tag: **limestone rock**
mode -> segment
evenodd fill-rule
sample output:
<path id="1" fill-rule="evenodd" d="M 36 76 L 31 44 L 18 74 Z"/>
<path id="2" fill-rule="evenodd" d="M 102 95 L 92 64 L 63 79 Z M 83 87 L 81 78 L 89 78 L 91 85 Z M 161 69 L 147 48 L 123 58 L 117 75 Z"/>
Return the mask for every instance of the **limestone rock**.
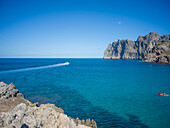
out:
<path id="1" fill-rule="evenodd" d="M 0 93 L 1 91 L 0 104 L 3 103 L 5 104 L 2 104 L 6 107 L 12 104 L 16 105 L 15 107 L 8 109 L 10 111 L 5 111 L 2 109 L 3 112 L 0 113 L 0 127 L 9 128 L 88 128 L 92 127 L 93 128 L 97 128 L 96 122 L 93 119 L 91 122 L 89 118 L 86 122 L 83 120 L 79 120 L 79 118 L 74 119 L 65 115 L 63 110 L 62 109 L 57 107 L 53 104 L 41 104 L 40 107 L 39 107 L 24 99 L 22 94 L 17 90 L 13 84 L 8 85 L 2 82 L 0 82 Z M 17 102 L 17 104 L 13 103 Z"/>
<path id="2" fill-rule="evenodd" d="M 114 43 L 109 44 L 107 48 L 104 53 L 104 59 L 142 59 L 147 56 L 150 52 L 154 48 L 157 46 L 158 42 L 166 42 L 170 41 L 170 35 L 165 34 L 162 38 L 158 33 L 152 32 L 144 36 L 139 36 L 137 40 L 136 41 L 132 41 L 128 39 L 124 40 L 117 39 L 119 40 L 117 41 L 112 42 Z M 157 62 L 162 62 L 166 63 L 167 61 L 168 56 L 163 57 L 162 55 L 160 58 L 159 56 L 159 59 L 160 61 Z M 166 48 L 170 49 L 167 47 L 166 47 Z"/>
<path id="3" fill-rule="evenodd" d="M 24 103 L 30 106 L 37 106 L 37 104 L 34 104 L 29 101 L 25 99 L 24 100 L 24 95 L 17 90 L 19 89 L 16 89 L 13 83 L 12 83 L 8 85 L 3 82 L 0 82 L 0 113 L 2 112 L 6 112 L 11 110 L 17 105 L 21 103 Z"/>
<path id="4" fill-rule="evenodd" d="M 18 90 L 18 88 L 17 90 L 12 82 L 10 85 L 8 85 L 2 82 L 0 82 L 0 98 L 9 99 L 7 98 L 16 97 L 24 97 Z"/>
<path id="5" fill-rule="evenodd" d="M 145 56 L 142 60 L 142 62 L 148 62 L 163 63 L 170 63 L 170 41 L 168 42 L 158 42 L 156 46 L 152 49 L 149 51 L 148 55 Z"/>
<path id="6" fill-rule="evenodd" d="M 38 127 L 49 128 L 47 127 L 53 128 L 57 128 L 59 127 L 64 128 L 62 127 L 71 128 L 88 128 L 88 126 L 82 125 L 80 124 L 82 123 L 75 123 L 73 119 L 71 119 L 66 115 L 62 113 L 56 111 L 53 107 L 46 104 L 47 105 L 42 105 L 39 107 L 30 107 L 23 103 L 22 103 L 18 105 L 14 108 L 14 109 L 8 112 L 2 112 L 0 116 L 0 127 L 15 127 L 17 128 L 25 126 L 26 127 L 34 128 Z"/>

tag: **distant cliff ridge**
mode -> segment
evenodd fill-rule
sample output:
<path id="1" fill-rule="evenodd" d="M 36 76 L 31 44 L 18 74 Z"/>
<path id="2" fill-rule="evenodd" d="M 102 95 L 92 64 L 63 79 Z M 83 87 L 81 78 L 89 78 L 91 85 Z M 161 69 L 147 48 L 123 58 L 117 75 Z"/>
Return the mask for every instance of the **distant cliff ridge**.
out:
<path id="1" fill-rule="evenodd" d="M 130 40 L 126 39 L 127 40 L 122 40 L 114 41 L 113 43 L 109 44 L 107 49 L 105 50 L 104 55 L 104 59 L 144 59 L 141 61 L 148 62 L 154 62 L 169 63 L 170 61 L 169 51 L 170 49 L 169 44 L 170 39 L 170 35 L 165 34 L 162 38 L 158 33 L 152 32 L 144 36 L 139 36 L 137 40 L 135 41 Z M 159 54 L 156 54 L 156 53 L 158 49 L 162 49 L 160 53 L 159 51 Z M 152 59 L 150 59 L 148 58 L 152 56 Z M 158 58 L 161 57 L 162 59 Z M 151 54 L 152 52 L 152 55 Z M 160 55 L 161 54 L 163 55 Z"/>

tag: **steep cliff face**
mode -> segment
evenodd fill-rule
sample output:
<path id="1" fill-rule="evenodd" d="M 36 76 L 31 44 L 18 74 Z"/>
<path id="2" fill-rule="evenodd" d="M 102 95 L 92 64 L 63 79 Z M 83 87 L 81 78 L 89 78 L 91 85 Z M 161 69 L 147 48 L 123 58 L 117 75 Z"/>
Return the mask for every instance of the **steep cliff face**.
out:
<path id="1" fill-rule="evenodd" d="M 137 53 L 137 49 L 135 45 L 135 42 L 127 39 L 128 40 L 119 40 L 116 42 L 111 43 L 113 44 L 109 44 L 108 48 L 105 50 L 104 57 L 106 59 L 136 59 Z"/>
<path id="2" fill-rule="evenodd" d="M 144 62 L 148 62 L 163 63 L 170 63 L 170 41 L 168 42 L 161 42 L 157 43 L 157 45 L 151 49 L 147 55 L 141 60 Z"/>
<path id="3" fill-rule="evenodd" d="M 136 41 L 132 41 L 127 39 L 126 40 L 122 40 L 114 41 L 113 43 L 109 44 L 108 48 L 105 50 L 104 54 L 104 58 L 107 59 L 142 59 L 149 54 L 151 50 L 156 46 L 158 42 L 166 42 L 170 41 L 170 35 L 164 35 L 162 38 L 158 33 L 152 32 L 144 36 L 139 36 L 137 40 Z"/>

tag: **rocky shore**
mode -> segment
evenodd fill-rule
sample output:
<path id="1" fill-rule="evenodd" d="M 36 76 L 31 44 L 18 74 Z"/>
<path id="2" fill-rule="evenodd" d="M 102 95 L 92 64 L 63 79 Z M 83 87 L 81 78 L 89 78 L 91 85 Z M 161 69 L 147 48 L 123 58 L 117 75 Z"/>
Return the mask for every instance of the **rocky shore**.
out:
<path id="1" fill-rule="evenodd" d="M 136 41 L 128 40 L 130 39 L 122 40 L 114 41 L 113 43 L 109 44 L 107 48 L 104 53 L 104 59 L 142 59 L 142 62 L 146 62 L 165 63 L 170 63 L 170 35 L 166 34 L 162 36 L 161 37 L 158 33 L 152 32 L 144 36 L 139 36 L 137 40 Z"/>
<path id="2" fill-rule="evenodd" d="M 8 85 L 3 82 L 0 82 L 0 127 L 7 128 L 97 128 L 96 122 L 93 120 L 87 119 L 86 121 L 84 120 L 80 120 L 77 118 L 75 119 L 67 116 L 62 109 L 57 107 L 53 104 L 42 104 L 38 107 L 38 103 L 33 103 L 25 99 L 24 100 L 24 95 L 18 91 L 12 83 Z"/>

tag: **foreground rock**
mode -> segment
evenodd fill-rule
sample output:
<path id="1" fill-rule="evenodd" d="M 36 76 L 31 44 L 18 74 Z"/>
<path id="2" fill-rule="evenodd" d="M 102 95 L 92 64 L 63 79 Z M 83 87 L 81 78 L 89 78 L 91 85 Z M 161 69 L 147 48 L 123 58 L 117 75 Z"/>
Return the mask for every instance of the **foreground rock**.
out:
<path id="1" fill-rule="evenodd" d="M 154 52 L 153 49 L 156 49 L 156 46 L 161 43 L 169 42 L 170 40 L 170 35 L 163 35 L 163 37 L 161 37 L 158 33 L 152 32 L 144 36 L 139 36 L 137 40 L 135 41 L 130 40 L 126 39 L 127 40 L 122 40 L 114 41 L 113 43 L 109 44 L 108 48 L 105 50 L 104 54 L 104 58 L 107 59 L 142 59 L 146 57 L 149 59 L 150 55 L 148 56 L 149 53 Z M 156 62 L 166 63 L 168 62 L 166 58 L 165 60 L 166 57 L 164 57 L 160 56 L 160 59 L 158 59 L 162 61 L 153 61 Z M 168 49 L 164 48 L 164 50 L 168 51 L 169 50 L 169 47 L 167 47 Z M 143 60 L 144 61 L 148 59 Z M 152 60 L 151 62 L 153 62 Z"/>
<path id="2" fill-rule="evenodd" d="M 21 103 L 25 103 L 27 105 L 32 106 L 36 106 L 36 104 L 34 104 L 29 101 L 25 99 L 24 98 L 23 94 L 18 91 L 18 89 L 16 89 L 13 83 L 12 83 L 8 85 L 2 82 L 0 82 L 0 113 L 3 112 L 7 112 L 11 110 L 16 106 Z"/>
<path id="3" fill-rule="evenodd" d="M 6 83 L 1 82 L 0 85 L 1 85 L 0 89 L 1 87 L 0 92 L 0 99 L 8 99 L 12 97 L 22 97 L 23 98 L 24 97 L 23 94 L 18 91 L 18 88 L 17 90 L 12 82 L 10 85 L 4 84 Z"/>
<path id="4" fill-rule="evenodd" d="M 96 122 L 93 120 L 87 119 L 89 120 L 83 121 L 85 120 L 74 119 L 65 115 L 63 110 L 62 109 L 57 107 L 53 104 L 43 104 L 38 107 L 37 104 L 34 104 L 25 99 L 23 95 L 17 90 L 13 84 L 8 85 L 0 81 L 0 127 L 11 128 L 29 128 L 27 127 L 34 128 L 88 128 L 90 127 L 97 128 Z"/>

